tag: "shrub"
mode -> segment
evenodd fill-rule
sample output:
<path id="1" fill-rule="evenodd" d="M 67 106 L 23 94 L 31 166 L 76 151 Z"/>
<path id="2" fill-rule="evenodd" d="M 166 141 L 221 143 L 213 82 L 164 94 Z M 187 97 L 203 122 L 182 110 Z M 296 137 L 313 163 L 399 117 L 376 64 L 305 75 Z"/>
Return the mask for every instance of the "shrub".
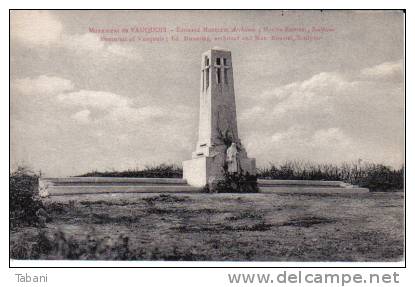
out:
<path id="1" fill-rule="evenodd" d="M 148 166 L 143 169 L 132 169 L 125 171 L 113 171 L 101 172 L 95 171 L 84 174 L 78 176 L 83 177 L 135 177 L 142 178 L 140 177 L 151 178 L 181 178 L 183 175 L 182 168 L 176 165 L 161 164 L 156 166 Z"/>
<path id="2" fill-rule="evenodd" d="M 403 189 L 403 180 L 404 176 L 403 167 L 399 170 L 393 170 L 390 168 L 383 165 L 372 165 L 367 169 L 365 176 L 360 178 L 356 179 L 356 184 L 357 184 L 363 187 L 366 187 L 373 191 L 394 191 Z"/>
<path id="3" fill-rule="evenodd" d="M 208 183 L 203 190 L 203 192 L 212 193 L 254 193 L 259 191 L 257 183 L 257 177 L 252 175 L 246 174 L 239 174 L 241 173 L 231 174 L 225 172 L 224 178 L 212 180 Z"/>
<path id="4" fill-rule="evenodd" d="M 328 180 L 341 181 L 367 188 L 371 191 L 394 191 L 403 189 L 404 181 L 404 166 L 397 170 L 381 164 L 365 163 L 360 162 L 354 163 L 344 163 L 339 166 L 331 164 L 317 164 L 308 162 L 288 161 L 280 165 L 272 163 L 266 168 L 258 169 L 257 178 L 268 179 L 319 180 Z"/>
<path id="5" fill-rule="evenodd" d="M 16 171 L 12 172 L 9 177 L 9 186 L 10 192 L 9 197 L 10 205 L 9 209 L 10 227 L 12 228 L 24 226 L 42 226 L 47 218 L 46 212 L 44 211 L 42 202 L 40 200 L 37 195 L 38 180 L 39 176 L 28 169 L 24 167 L 19 167 Z"/>

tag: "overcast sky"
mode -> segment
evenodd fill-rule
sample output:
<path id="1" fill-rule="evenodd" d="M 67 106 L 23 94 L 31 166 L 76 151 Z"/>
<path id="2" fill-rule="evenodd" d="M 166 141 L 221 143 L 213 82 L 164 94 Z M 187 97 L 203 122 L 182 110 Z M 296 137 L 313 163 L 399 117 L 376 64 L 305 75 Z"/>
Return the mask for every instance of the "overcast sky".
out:
<path id="1" fill-rule="evenodd" d="M 196 144 L 199 106 L 200 57 L 203 52 L 214 46 L 229 48 L 232 52 L 239 133 L 250 157 L 256 157 L 259 168 L 275 161 L 298 160 L 333 163 L 362 160 L 400 167 L 404 160 L 403 16 L 401 12 L 309 11 L 172 11 L 11 11 L 11 163 L 13 169 L 19 164 L 25 164 L 50 176 L 69 176 L 93 170 L 121 170 L 159 163 L 179 163 L 190 158 Z M 151 43 L 137 41 L 125 43 L 99 41 L 99 36 L 88 31 L 89 27 L 104 28 L 154 26 L 172 29 L 179 27 L 313 27 L 331 27 L 335 32 L 314 33 L 322 38 L 315 41 L 204 41 Z"/>

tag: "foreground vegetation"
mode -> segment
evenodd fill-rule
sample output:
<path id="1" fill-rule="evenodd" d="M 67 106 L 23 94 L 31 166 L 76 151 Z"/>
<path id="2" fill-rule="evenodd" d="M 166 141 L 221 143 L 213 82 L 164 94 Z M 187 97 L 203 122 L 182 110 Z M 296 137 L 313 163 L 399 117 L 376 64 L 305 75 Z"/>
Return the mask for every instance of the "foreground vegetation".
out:
<path id="1" fill-rule="evenodd" d="M 156 178 L 182 178 L 183 173 L 182 168 L 176 165 L 171 165 L 161 164 L 154 166 L 148 166 L 143 169 L 130 169 L 126 171 L 108 171 L 104 172 L 94 171 L 84 174 L 78 176 L 82 177 L 133 177 Z"/>
<path id="2" fill-rule="evenodd" d="M 315 261 L 391 261 L 402 260 L 404 247 L 403 214 L 404 195 L 400 193 L 336 193 L 332 194 L 316 193 L 288 193 L 270 194 L 252 193 L 238 194 L 234 193 L 173 195 L 119 194 L 115 196 L 91 195 L 62 197 L 60 202 L 55 199 L 40 200 L 36 194 L 39 175 L 24 168 L 20 168 L 10 174 L 10 256 L 14 259 L 85 259 L 108 260 L 220 260 Z M 395 191 L 403 188 L 403 169 L 395 170 L 379 165 L 346 165 L 339 167 L 328 165 L 302 165 L 294 162 L 259 170 L 259 178 L 339 180 L 368 187 L 377 191 Z M 122 173 L 95 173 L 88 176 L 130 176 L 179 177 L 181 170 L 173 165 L 144 169 L 141 173 L 133 171 Z"/>
<path id="3" fill-rule="evenodd" d="M 310 180 L 328 180 L 341 181 L 362 187 L 367 188 L 371 191 L 402 191 L 404 184 L 404 166 L 397 170 L 381 164 L 365 163 L 344 163 L 339 166 L 331 164 L 319 164 L 290 161 L 280 165 L 271 164 L 268 168 L 259 169 L 258 174 L 258 178 L 271 179 L 287 179 Z"/>
<path id="4" fill-rule="evenodd" d="M 44 226 L 45 222 L 50 219 L 45 211 L 43 204 L 37 195 L 37 190 L 39 175 L 23 167 L 19 167 L 17 170 L 12 172 L 9 177 L 10 199 L 9 211 L 10 227 L 12 229 L 27 226 Z"/>
<path id="5" fill-rule="evenodd" d="M 192 261 L 196 260 L 233 261 L 393 261 L 402 260 L 404 249 L 403 214 L 403 193 L 320 194 L 294 193 L 263 194 L 259 193 L 237 194 L 199 194 L 160 195 L 138 194 L 119 194 L 115 196 L 102 196 L 64 197 L 61 202 L 56 202 L 57 198 L 45 201 L 45 208 L 52 219 L 44 228 L 29 227 L 19 228 L 11 232 L 11 257 L 17 259 L 80 259 L 103 260 L 157 260 Z"/>

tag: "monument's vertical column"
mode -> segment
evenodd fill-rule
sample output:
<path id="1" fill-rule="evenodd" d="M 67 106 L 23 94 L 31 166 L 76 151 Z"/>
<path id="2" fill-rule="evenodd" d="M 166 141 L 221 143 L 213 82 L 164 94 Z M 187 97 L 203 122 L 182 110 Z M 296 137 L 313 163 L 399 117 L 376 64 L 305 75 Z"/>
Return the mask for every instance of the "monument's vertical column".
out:
<path id="1" fill-rule="evenodd" d="M 214 48 L 202 54 L 201 69 L 199 125 L 199 136 L 195 152 L 192 155 L 192 160 L 183 162 L 183 169 L 184 177 L 190 185 L 202 186 L 206 184 L 210 178 L 220 177 L 224 172 L 226 151 L 233 142 L 238 150 L 241 172 L 255 174 L 255 159 L 248 159 L 245 149 L 244 149 L 238 136 L 234 87 L 231 52 L 227 50 L 218 48 Z"/>

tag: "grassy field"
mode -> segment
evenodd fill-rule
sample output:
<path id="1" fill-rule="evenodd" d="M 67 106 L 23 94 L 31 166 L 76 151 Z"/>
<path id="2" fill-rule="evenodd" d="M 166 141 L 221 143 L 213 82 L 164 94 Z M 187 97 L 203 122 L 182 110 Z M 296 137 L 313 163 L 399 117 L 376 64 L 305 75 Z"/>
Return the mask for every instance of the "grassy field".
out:
<path id="1" fill-rule="evenodd" d="M 275 261 L 403 261 L 404 240 L 403 207 L 405 195 L 401 192 L 378 192 L 349 194 L 345 193 L 331 193 L 221 194 L 147 194 L 85 195 L 81 198 L 62 197 L 62 201 L 45 201 L 44 205 L 49 217 L 43 227 L 20 227 L 11 231 L 11 257 L 25 259 L 101 259 L 130 260 L 156 260 Z"/>

